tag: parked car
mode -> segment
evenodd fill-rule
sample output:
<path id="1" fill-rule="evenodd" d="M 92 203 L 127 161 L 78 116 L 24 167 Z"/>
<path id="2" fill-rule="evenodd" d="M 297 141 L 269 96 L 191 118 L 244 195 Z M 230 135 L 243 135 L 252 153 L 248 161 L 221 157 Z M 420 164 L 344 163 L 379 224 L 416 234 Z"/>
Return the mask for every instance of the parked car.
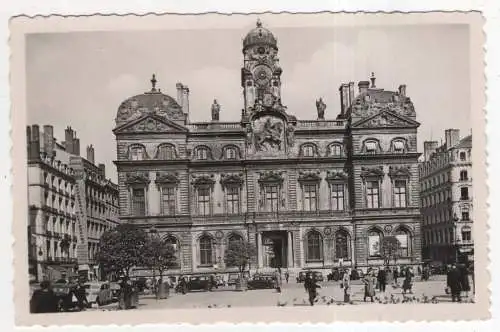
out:
<path id="1" fill-rule="evenodd" d="M 188 282 L 187 283 L 187 287 L 188 291 L 199 290 L 203 290 L 207 291 L 209 289 L 210 277 L 207 275 L 195 275 L 190 277 Z"/>
<path id="2" fill-rule="evenodd" d="M 69 311 L 78 308 L 78 302 L 74 293 L 76 288 L 76 284 L 69 283 L 65 280 L 58 280 L 52 284 L 52 289 L 57 298 L 58 307 L 58 311 Z"/>
<path id="3" fill-rule="evenodd" d="M 235 285 L 239 277 L 239 274 L 237 273 L 231 273 L 228 276 L 227 286 L 231 286 Z"/>
<path id="4" fill-rule="evenodd" d="M 300 271 L 297 277 L 297 283 L 301 283 L 304 282 L 307 275 L 307 274 L 312 273 L 316 281 L 321 282 L 325 281 L 324 280 L 323 274 L 321 272 L 317 271 L 306 270 L 304 271 Z"/>
<path id="5" fill-rule="evenodd" d="M 247 285 L 248 289 L 270 289 L 274 288 L 274 276 L 272 275 L 258 274 L 256 275 L 255 275 L 248 281 Z"/>
<path id="6" fill-rule="evenodd" d="M 216 283 L 218 287 L 223 287 L 227 284 L 226 283 L 223 276 L 219 275 L 218 275 L 214 278 L 216 279 Z"/>
<path id="7" fill-rule="evenodd" d="M 113 299 L 112 292 L 109 282 L 93 282 L 91 283 L 86 283 L 85 285 L 86 291 L 86 295 L 89 306 L 96 302 L 99 306 L 111 303 Z"/>

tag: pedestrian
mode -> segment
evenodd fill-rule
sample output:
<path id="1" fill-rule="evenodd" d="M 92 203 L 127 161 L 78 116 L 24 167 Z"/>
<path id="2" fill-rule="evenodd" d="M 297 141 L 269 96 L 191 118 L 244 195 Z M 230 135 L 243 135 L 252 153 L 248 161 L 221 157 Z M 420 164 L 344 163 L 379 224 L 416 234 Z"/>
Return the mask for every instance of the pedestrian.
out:
<path id="1" fill-rule="evenodd" d="M 467 267 L 466 268 L 465 264 L 462 264 L 460 267 L 460 275 L 461 291 L 465 293 L 464 295 L 467 299 L 468 295 L 469 290 L 470 292 L 469 273 Z"/>
<path id="2" fill-rule="evenodd" d="M 366 302 L 367 297 L 370 297 L 372 303 L 373 302 L 374 302 L 375 291 L 376 279 L 374 275 L 373 270 L 369 269 L 367 273 L 363 278 L 364 290 L 364 302 Z"/>
<path id="3" fill-rule="evenodd" d="M 180 289 L 182 294 L 185 295 L 187 292 L 187 283 L 185 278 L 184 276 L 182 277 L 181 278 L 179 282 Z"/>
<path id="4" fill-rule="evenodd" d="M 313 306 L 317 296 L 317 289 L 322 287 L 318 285 L 314 277 L 311 273 L 308 273 L 305 280 L 304 285 L 305 288 L 307 292 L 308 292 L 310 305 Z"/>
<path id="5" fill-rule="evenodd" d="M 450 293 L 451 291 L 452 302 L 461 302 L 461 298 L 460 294 L 462 285 L 461 283 L 461 279 L 460 272 L 457 268 L 455 264 L 453 264 L 449 270 L 447 274 L 447 288 L 448 286 Z"/>
<path id="6" fill-rule="evenodd" d="M 398 276 L 399 278 L 398 268 L 399 267 L 395 266 L 393 272 L 393 277 L 395 286 L 398 286 Z"/>
<path id="7" fill-rule="evenodd" d="M 215 278 L 213 274 L 211 274 L 209 278 L 209 290 L 210 292 L 214 290 L 213 289 L 215 285 Z"/>
<path id="8" fill-rule="evenodd" d="M 381 268 L 378 273 L 377 277 L 377 281 L 379 286 L 379 290 L 382 292 L 385 292 L 386 290 L 387 278 L 387 273 L 386 269 Z"/>
<path id="9" fill-rule="evenodd" d="M 279 271 L 280 270 L 276 271 L 274 278 L 275 278 L 275 287 L 278 293 L 281 293 L 281 286 L 282 282 L 281 275 Z"/>
<path id="10" fill-rule="evenodd" d="M 285 273 L 286 284 L 287 283 L 288 285 L 289 279 L 289 274 L 288 269 Z"/>
<path id="11" fill-rule="evenodd" d="M 75 289 L 74 290 L 74 294 L 77 300 L 78 306 L 78 308 L 82 311 L 86 309 L 89 305 L 86 295 L 86 289 L 83 280 L 79 280 L 77 285 Z"/>
<path id="12" fill-rule="evenodd" d="M 413 294 L 412 290 L 413 282 L 413 278 L 414 274 L 411 267 L 407 267 L 404 272 L 403 290 L 403 294 L 406 294 L 406 291 L 409 291 L 410 294 Z"/>
<path id="13" fill-rule="evenodd" d="M 345 303 L 349 303 L 350 301 L 350 272 L 349 274 L 347 270 L 345 272 L 344 270 L 343 276 L 341 282 L 341 287 L 343 288 L 344 292 L 344 301 Z"/>
<path id="14" fill-rule="evenodd" d="M 53 291 L 50 286 L 50 281 L 42 281 L 40 285 L 40 289 L 35 290 L 30 301 L 30 309 L 31 313 L 52 313 L 58 311 L 58 299 Z"/>

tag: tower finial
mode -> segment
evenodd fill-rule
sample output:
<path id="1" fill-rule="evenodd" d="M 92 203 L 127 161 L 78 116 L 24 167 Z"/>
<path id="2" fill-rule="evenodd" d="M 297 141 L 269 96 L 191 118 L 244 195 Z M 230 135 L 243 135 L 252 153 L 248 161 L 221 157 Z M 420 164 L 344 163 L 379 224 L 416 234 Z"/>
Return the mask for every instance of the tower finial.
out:
<path id="1" fill-rule="evenodd" d="M 371 88 L 375 88 L 376 87 L 375 83 L 376 79 L 374 72 L 371 73 L 371 79 L 370 77 L 371 83 Z"/>
<path id="2" fill-rule="evenodd" d="M 260 19 L 261 18 L 258 18 L 256 24 L 256 25 L 258 28 L 262 27 L 262 23 Z"/>
<path id="3" fill-rule="evenodd" d="M 157 81 L 154 73 L 152 76 L 151 82 L 152 86 L 152 91 L 156 91 L 156 85 Z"/>

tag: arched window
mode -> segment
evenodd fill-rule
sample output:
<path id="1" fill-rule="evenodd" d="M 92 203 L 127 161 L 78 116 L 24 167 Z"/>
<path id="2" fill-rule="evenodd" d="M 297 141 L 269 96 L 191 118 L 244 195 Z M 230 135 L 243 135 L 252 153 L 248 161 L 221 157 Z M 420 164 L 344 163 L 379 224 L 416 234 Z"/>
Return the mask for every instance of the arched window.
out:
<path id="1" fill-rule="evenodd" d="M 209 236 L 207 235 L 203 235 L 199 240 L 200 261 L 200 265 L 203 266 L 210 266 L 214 264 L 215 263 L 213 251 L 214 247 L 213 243 L 213 239 Z"/>
<path id="2" fill-rule="evenodd" d="M 323 244 L 322 237 L 320 233 L 316 231 L 310 231 L 307 235 L 306 240 L 307 244 L 306 249 L 307 249 L 306 256 L 306 261 L 310 261 L 312 262 L 317 261 L 321 261 L 323 256 Z"/>
<path id="3" fill-rule="evenodd" d="M 471 227 L 469 226 L 463 226 L 461 229 L 462 237 L 462 241 L 470 241 L 472 240 L 471 231 Z"/>
<path id="4" fill-rule="evenodd" d="M 375 154 L 378 152 L 379 148 L 379 146 L 378 141 L 371 139 L 370 140 L 366 140 L 364 143 L 364 151 L 369 154 Z"/>
<path id="5" fill-rule="evenodd" d="M 350 254 L 349 256 L 350 239 L 349 234 L 344 230 L 339 230 L 335 235 L 335 257 L 338 259 L 345 259 L 345 260 L 349 259 Z"/>
<path id="6" fill-rule="evenodd" d="M 172 246 L 173 250 L 174 248 L 175 261 L 173 266 L 171 267 L 176 268 L 180 268 L 181 264 L 180 251 L 180 246 L 178 241 L 176 237 L 169 235 L 171 236 L 167 236 L 164 241 L 165 241 L 166 244 Z"/>
<path id="7" fill-rule="evenodd" d="M 236 247 L 236 248 L 234 247 L 240 243 L 243 243 L 243 239 L 240 235 L 232 233 L 228 238 L 228 241 L 226 250 L 234 250 L 240 247 Z M 229 260 L 232 262 L 227 263 L 227 266 L 230 267 L 234 267 L 234 260 Z"/>
<path id="8" fill-rule="evenodd" d="M 334 143 L 329 146 L 329 152 L 330 156 L 337 157 L 342 155 L 342 146 L 339 144 Z"/>
<path id="9" fill-rule="evenodd" d="M 311 144 L 304 144 L 301 150 L 303 158 L 304 157 L 314 157 L 315 155 L 315 146 Z"/>
<path id="10" fill-rule="evenodd" d="M 137 160 L 137 161 L 146 159 L 146 154 L 145 147 L 141 145 L 131 145 L 129 149 L 129 159 L 132 160 Z"/>
<path id="11" fill-rule="evenodd" d="M 170 160 L 175 159 L 176 155 L 175 152 L 175 148 L 173 145 L 167 144 L 163 144 L 158 147 L 157 159 L 164 160 Z"/>
<path id="12" fill-rule="evenodd" d="M 460 170 L 460 181 L 464 181 L 468 180 L 468 172 L 466 170 L 462 170 L 461 172 Z"/>
<path id="13" fill-rule="evenodd" d="M 395 236 L 396 238 L 399 242 L 399 251 L 398 256 L 401 257 L 409 257 L 410 255 L 410 235 L 407 229 L 403 228 L 400 228 L 396 231 Z"/>
<path id="14" fill-rule="evenodd" d="M 466 161 L 466 153 L 464 152 L 460 152 L 459 155 L 460 161 Z"/>
<path id="15" fill-rule="evenodd" d="M 383 236 L 382 232 L 376 229 L 373 229 L 368 232 L 368 248 L 369 256 L 372 257 L 380 257 L 381 255 L 381 247 Z"/>

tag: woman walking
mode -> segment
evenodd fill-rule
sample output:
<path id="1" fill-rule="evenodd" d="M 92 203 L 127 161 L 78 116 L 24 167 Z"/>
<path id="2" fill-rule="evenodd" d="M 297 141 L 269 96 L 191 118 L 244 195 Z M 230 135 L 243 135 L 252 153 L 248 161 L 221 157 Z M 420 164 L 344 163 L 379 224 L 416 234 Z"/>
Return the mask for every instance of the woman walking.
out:
<path id="1" fill-rule="evenodd" d="M 374 301 L 373 297 L 375 296 L 375 288 L 377 280 L 374 275 L 373 271 L 370 268 L 367 273 L 362 280 L 364 285 L 364 301 L 365 303 L 368 296 L 371 300 L 371 302 L 375 302 Z"/>
<path id="2" fill-rule="evenodd" d="M 412 283 L 413 273 L 410 267 L 407 267 L 405 273 L 405 278 L 403 284 L 403 294 L 406 294 L 406 291 L 409 291 L 411 295 L 412 293 L 413 295 L 412 288 Z"/>

